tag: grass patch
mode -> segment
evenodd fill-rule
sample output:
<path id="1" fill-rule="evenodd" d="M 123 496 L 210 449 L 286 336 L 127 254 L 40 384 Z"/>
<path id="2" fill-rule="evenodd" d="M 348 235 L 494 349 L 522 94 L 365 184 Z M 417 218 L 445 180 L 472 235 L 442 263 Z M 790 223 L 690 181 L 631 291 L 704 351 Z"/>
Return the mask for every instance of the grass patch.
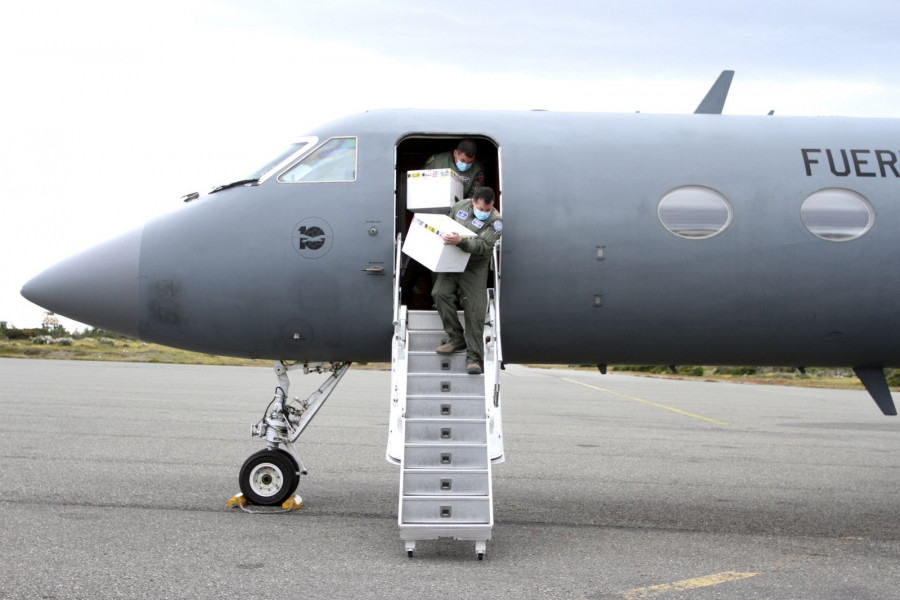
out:
<path id="1" fill-rule="evenodd" d="M 117 340 L 85 338 L 80 340 L 75 340 L 69 345 L 34 343 L 30 340 L 18 340 L 0 341 L 0 357 L 9 358 L 28 358 L 95 361 L 141 362 L 176 364 L 232 365 L 237 366 L 271 366 L 272 360 L 227 357 L 187 351 L 150 343 L 131 340 Z"/>
<path id="2" fill-rule="evenodd" d="M 0 340 L 0 358 L 28 358 L 66 360 L 160 363 L 167 364 L 186 364 L 272 367 L 273 361 L 269 359 L 256 359 L 229 357 L 195 352 L 128 339 L 92 338 L 74 339 L 71 344 L 61 346 L 55 343 L 36 343 L 31 340 Z M 353 363 L 353 369 L 382 370 L 390 370 L 390 363 Z"/>

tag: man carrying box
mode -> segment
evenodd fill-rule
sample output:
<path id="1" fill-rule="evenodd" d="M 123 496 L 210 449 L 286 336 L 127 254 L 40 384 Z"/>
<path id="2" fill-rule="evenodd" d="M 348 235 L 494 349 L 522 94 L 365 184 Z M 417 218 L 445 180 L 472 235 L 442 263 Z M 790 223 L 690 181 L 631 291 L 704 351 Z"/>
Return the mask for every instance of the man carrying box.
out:
<path id="1" fill-rule="evenodd" d="M 441 153 L 430 156 L 423 167 L 424 170 L 449 169 L 455 173 L 463 187 L 462 198 L 457 199 L 471 198 L 474 191 L 482 186 L 485 178 L 481 163 L 476 159 L 477 145 L 472 139 L 463 139 L 458 144 L 456 150 Z M 425 270 L 417 260 L 413 259 L 405 266 L 402 281 L 402 303 L 408 305 L 415 301 L 415 290 L 421 289 L 416 285 Z M 432 285 L 433 279 L 426 284 Z"/>
<path id="2" fill-rule="evenodd" d="M 480 375 L 483 371 L 483 336 L 487 299 L 486 295 L 487 279 L 493 247 L 501 237 L 502 225 L 499 214 L 494 208 L 495 193 L 491 188 L 481 187 L 476 190 L 473 199 L 460 201 L 452 207 L 450 217 L 475 233 L 475 237 L 465 239 L 455 232 L 443 235 L 443 244 L 456 246 L 471 255 L 464 271 L 460 273 L 438 273 L 431 293 L 449 341 L 437 348 L 438 354 L 450 354 L 466 349 L 467 357 L 467 373 Z M 461 326 L 457 315 L 456 300 L 458 294 L 464 310 L 465 330 Z"/>
<path id="3" fill-rule="evenodd" d="M 484 182 L 484 173 L 480 162 L 476 159 L 477 149 L 476 143 L 470 139 L 462 139 L 454 151 L 437 154 L 430 157 L 424 165 L 423 169 L 451 169 L 457 173 L 463 185 L 463 198 L 471 198 L 474 190 L 482 186 Z"/>

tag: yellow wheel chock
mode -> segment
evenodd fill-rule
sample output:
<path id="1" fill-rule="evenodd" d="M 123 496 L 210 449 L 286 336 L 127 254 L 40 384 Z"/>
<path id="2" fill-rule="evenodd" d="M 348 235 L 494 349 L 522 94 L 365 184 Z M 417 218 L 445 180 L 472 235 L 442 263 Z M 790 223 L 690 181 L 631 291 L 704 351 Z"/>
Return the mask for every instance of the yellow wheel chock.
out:
<path id="1" fill-rule="evenodd" d="M 292 494 L 287 500 L 282 503 L 281 507 L 283 511 L 288 511 L 297 510 L 303 506 L 304 502 L 302 498 L 299 494 Z M 227 507 L 232 508 L 236 507 L 249 512 L 257 512 L 255 511 L 249 511 L 245 508 L 249 503 L 242 493 L 237 494 L 227 501 Z"/>
<path id="2" fill-rule="evenodd" d="M 238 493 L 237 495 L 232 497 L 227 503 L 227 507 L 232 508 L 237 507 L 241 508 L 245 507 L 248 503 L 247 499 L 243 495 L 242 493 Z"/>
<path id="3" fill-rule="evenodd" d="M 300 495 L 294 494 L 282 503 L 282 509 L 287 510 L 297 510 L 302 507 L 304 503 Z"/>

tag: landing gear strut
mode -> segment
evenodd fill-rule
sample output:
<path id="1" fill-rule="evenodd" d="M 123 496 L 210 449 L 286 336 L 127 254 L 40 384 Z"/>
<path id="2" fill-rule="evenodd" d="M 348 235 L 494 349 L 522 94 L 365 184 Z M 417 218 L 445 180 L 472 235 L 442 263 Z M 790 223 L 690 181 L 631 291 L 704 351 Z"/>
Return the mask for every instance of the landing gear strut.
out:
<path id="1" fill-rule="evenodd" d="M 283 361 L 275 361 L 274 368 L 278 383 L 274 397 L 261 420 L 251 427 L 251 435 L 265 439 L 268 447 L 250 456 L 242 466 L 239 477 L 239 485 L 244 498 L 251 503 L 263 506 L 281 505 L 297 490 L 300 476 L 308 473 L 292 445 L 304 430 L 333 391 L 350 366 L 350 362 L 334 363 L 307 363 L 287 366 Z M 302 369 L 304 374 L 331 372 L 329 378 L 305 400 L 294 399 L 288 400 L 289 382 L 288 371 Z"/>

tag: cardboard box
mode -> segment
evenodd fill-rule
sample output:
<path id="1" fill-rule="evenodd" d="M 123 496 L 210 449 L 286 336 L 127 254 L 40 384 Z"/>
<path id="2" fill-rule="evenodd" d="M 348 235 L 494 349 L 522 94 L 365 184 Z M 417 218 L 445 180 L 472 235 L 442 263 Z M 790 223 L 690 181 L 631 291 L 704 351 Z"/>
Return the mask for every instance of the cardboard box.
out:
<path id="1" fill-rule="evenodd" d="M 434 272 L 463 272 L 471 255 L 454 246 L 444 244 L 442 236 L 446 233 L 456 232 L 462 237 L 472 238 L 477 235 L 446 215 L 439 215 L 416 213 L 414 217 L 402 248 L 403 252 Z"/>
<path id="2" fill-rule="evenodd" d="M 463 199 L 463 191 L 464 187 L 457 173 L 451 169 L 412 170 L 407 173 L 407 209 L 416 212 L 446 212 L 458 201 Z"/>

